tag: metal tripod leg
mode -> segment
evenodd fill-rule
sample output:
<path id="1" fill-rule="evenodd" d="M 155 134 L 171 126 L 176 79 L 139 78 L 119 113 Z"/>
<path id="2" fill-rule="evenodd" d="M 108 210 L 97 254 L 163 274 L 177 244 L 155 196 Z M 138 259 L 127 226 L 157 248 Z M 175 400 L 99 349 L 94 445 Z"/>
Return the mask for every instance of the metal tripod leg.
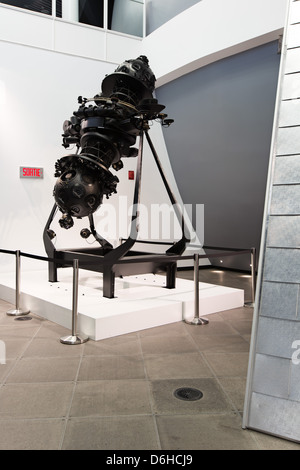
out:
<path id="1" fill-rule="evenodd" d="M 151 139 L 147 131 L 145 131 L 146 137 L 152 153 L 158 169 L 163 182 L 171 202 L 173 206 L 174 211 L 178 219 L 181 224 L 182 230 L 182 239 L 176 242 L 173 246 L 167 250 L 167 253 L 177 254 L 181 254 L 185 251 L 186 245 L 190 240 L 190 233 L 188 229 L 184 220 L 184 217 L 177 201 L 174 194 L 171 189 L 169 185 L 166 177 L 164 173 L 163 168 L 160 161 Z"/>

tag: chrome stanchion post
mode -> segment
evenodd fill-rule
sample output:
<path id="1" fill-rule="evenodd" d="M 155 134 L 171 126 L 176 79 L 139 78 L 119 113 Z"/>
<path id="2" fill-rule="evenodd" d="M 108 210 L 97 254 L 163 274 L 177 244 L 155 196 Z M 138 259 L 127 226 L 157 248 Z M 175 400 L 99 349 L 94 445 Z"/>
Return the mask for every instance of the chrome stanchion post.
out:
<path id="1" fill-rule="evenodd" d="M 249 302 L 245 302 L 244 305 L 246 307 L 254 307 L 255 303 L 255 299 L 256 279 L 256 250 L 255 248 L 251 248 L 251 301 Z"/>
<path id="2" fill-rule="evenodd" d="M 199 314 L 199 261 L 199 254 L 195 254 L 194 257 L 194 317 L 192 320 L 188 321 L 189 320 L 184 320 L 186 324 L 195 325 L 204 325 L 209 323 L 209 321 L 200 317 Z"/>
<path id="3" fill-rule="evenodd" d="M 16 252 L 16 277 L 15 298 L 16 296 L 15 307 L 17 308 L 8 311 L 5 313 L 10 316 L 21 316 L 29 314 L 31 312 L 28 310 L 24 310 L 20 308 L 20 252 L 18 249 Z"/>
<path id="4" fill-rule="evenodd" d="M 70 345 L 81 344 L 87 341 L 90 338 L 86 337 L 78 336 L 77 333 L 78 306 L 78 279 L 79 269 L 78 258 L 73 261 L 73 281 L 72 304 L 72 334 L 68 336 L 60 338 L 61 343 Z"/>

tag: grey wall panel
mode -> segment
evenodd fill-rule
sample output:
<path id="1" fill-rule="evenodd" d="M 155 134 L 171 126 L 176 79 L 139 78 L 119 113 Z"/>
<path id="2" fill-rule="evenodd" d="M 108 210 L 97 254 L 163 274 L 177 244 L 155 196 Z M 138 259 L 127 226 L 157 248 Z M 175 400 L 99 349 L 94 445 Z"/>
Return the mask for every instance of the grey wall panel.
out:
<path id="1" fill-rule="evenodd" d="M 300 249 L 270 248 L 266 248 L 265 253 L 264 280 L 271 281 L 285 282 L 294 283 L 300 283 Z"/>
<path id="2" fill-rule="evenodd" d="M 294 24 L 290 27 L 289 31 L 289 35 L 288 38 L 289 48 L 299 47 L 300 28 L 300 24 Z M 300 21 L 299 19 L 298 21 Z"/>
<path id="3" fill-rule="evenodd" d="M 296 320 L 297 318 L 299 298 L 299 286 L 296 284 L 292 284 L 277 282 L 271 282 L 265 281 L 262 288 L 261 301 L 261 308 L 265 316 L 282 319 Z"/>
<path id="4" fill-rule="evenodd" d="M 287 74 L 292 73 L 296 73 L 300 71 L 300 49 L 295 48 L 297 49 L 292 49 L 288 50 L 286 54 L 286 58 L 285 73 Z"/>
<path id="5" fill-rule="evenodd" d="M 295 99 L 300 98 L 300 74 L 294 75 L 295 74 L 290 74 L 285 76 L 283 80 L 282 91 L 282 98 L 283 100 L 290 99 Z"/>
<path id="6" fill-rule="evenodd" d="M 277 155 L 283 155 L 300 154 L 300 127 L 291 127 L 287 128 L 278 128 L 277 147 Z"/>
<path id="7" fill-rule="evenodd" d="M 300 182 L 300 155 L 295 155 L 293 156 L 277 157 L 275 161 L 274 177 L 274 184 L 294 184 Z"/>
<path id="8" fill-rule="evenodd" d="M 269 220 L 269 224 L 267 240 L 267 246 L 270 247 L 296 248 L 300 248 L 300 216 L 272 216 Z"/>
<path id="9" fill-rule="evenodd" d="M 292 364 L 290 370 L 290 387 L 289 398 L 292 400 L 300 402 L 300 389 L 299 385 L 300 381 L 300 369 L 299 364 Z"/>
<path id="10" fill-rule="evenodd" d="M 257 354 L 253 382 L 253 387 L 256 392 L 283 398 L 288 398 L 289 394 L 289 384 L 290 362 L 288 359 L 265 355 L 261 354 Z"/>
<path id="11" fill-rule="evenodd" d="M 255 393 L 253 395 L 253 400 L 251 404 L 251 410 L 250 427 L 278 436 L 284 436 L 292 440 L 300 440 L 300 403 L 261 394 Z"/>
<path id="12" fill-rule="evenodd" d="M 298 1 L 294 1 L 292 7 L 290 11 L 290 24 L 300 23 L 300 4 Z"/>
<path id="13" fill-rule="evenodd" d="M 300 214 L 300 184 L 295 184 L 291 185 L 282 185 L 274 186 L 272 192 L 271 207 L 270 211 L 271 215 L 279 214 L 284 215 L 288 214 L 292 215 L 296 215 Z"/>
<path id="14" fill-rule="evenodd" d="M 281 108 L 279 118 L 279 125 L 280 127 L 287 126 L 293 126 L 300 125 L 300 100 L 289 100 L 287 101 L 283 101 L 281 105 Z"/>
<path id="15" fill-rule="evenodd" d="M 259 323 L 259 331 L 257 337 L 257 355 L 260 354 L 268 355 L 276 357 L 288 359 L 290 360 L 294 351 L 292 348 L 293 342 L 300 338 L 300 321 L 290 321 L 282 320 L 266 317 L 261 317 Z M 252 390 L 257 391 L 254 386 Z M 268 373 L 267 368 L 264 373 Z"/>
<path id="16" fill-rule="evenodd" d="M 300 21 L 300 0 L 290 0 L 289 5 L 290 14 L 286 25 L 283 43 L 283 51 L 276 109 L 274 130 L 264 219 L 263 242 L 263 251 L 260 255 L 258 276 L 257 295 L 255 300 L 254 321 L 249 364 L 243 423 L 244 427 L 248 427 L 300 442 L 300 394 L 299 390 L 300 374 L 300 218 L 300 173 L 299 168 L 300 150 L 299 97 L 300 45 L 300 24 L 290 24 L 294 20 Z"/>
<path id="17" fill-rule="evenodd" d="M 165 130 L 164 135 L 173 170 L 184 204 L 204 204 L 205 216 L 205 243 L 210 245 L 243 248 L 256 247 L 259 251 L 265 193 L 280 57 L 277 52 L 277 41 L 268 44 L 220 61 L 205 67 L 158 88 L 156 92 L 159 102 L 167 105 L 166 111 L 169 117 L 175 120 L 171 127 Z M 249 270 L 249 256 L 223 259 L 223 266 Z"/>

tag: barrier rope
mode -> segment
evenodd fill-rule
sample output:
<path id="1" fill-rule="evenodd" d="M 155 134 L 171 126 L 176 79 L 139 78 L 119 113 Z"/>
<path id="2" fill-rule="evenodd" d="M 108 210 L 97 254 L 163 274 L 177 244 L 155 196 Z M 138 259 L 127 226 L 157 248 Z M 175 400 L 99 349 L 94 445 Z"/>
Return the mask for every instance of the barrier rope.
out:
<path id="1" fill-rule="evenodd" d="M 186 323 L 193 325 L 204 325 L 208 323 L 208 320 L 199 317 L 199 259 L 220 258 L 231 256 L 235 256 L 248 253 L 251 253 L 252 289 L 252 302 L 248 302 L 249 306 L 254 306 L 255 288 L 255 248 L 247 249 L 238 249 L 222 248 L 206 246 L 200 248 L 207 249 L 222 250 L 219 254 L 214 253 L 201 255 L 197 252 L 192 255 L 176 255 L 170 254 L 154 255 L 119 259 L 113 262 L 105 260 L 105 256 L 84 254 L 90 257 L 89 263 L 98 263 L 101 258 L 101 264 L 113 266 L 117 264 L 140 263 L 146 261 L 151 257 L 151 261 L 156 262 L 172 262 L 180 260 L 194 260 L 194 291 L 195 296 L 194 303 L 194 318 L 190 321 L 185 320 Z M 81 344 L 87 341 L 88 337 L 78 335 L 76 331 L 77 326 L 78 308 L 78 282 L 79 262 L 78 258 L 75 258 L 76 254 L 80 257 L 80 252 L 64 251 L 75 256 L 73 260 L 65 260 L 58 258 L 53 258 L 22 252 L 19 250 L 14 251 L 10 250 L 0 249 L 0 253 L 7 254 L 12 254 L 16 256 L 16 308 L 7 312 L 8 315 L 17 316 L 26 315 L 30 312 L 22 310 L 19 305 L 20 291 L 20 256 L 48 262 L 53 262 L 62 265 L 73 266 L 73 286 L 72 309 L 72 334 L 60 339 L 61 343 L 66 344 Z"/>
<path id="2" fill-rule="evenodd" d="M 149 255 L 144 256 L 140 257 L 135 257 L 128 259 L 124 258 L 113 262 L 105 260 L 105 256 L 83 254 L 86 256 L 91 256 L 91 258 L 98 258 L 94 260 L 94 264 L 98 264 L 100 258 L 102 264 L 112 265 L 117 264 L 127 264 L 144 262 L 149 260 Z M 230 249 L 222 248 L 222 250 L 227 250 L 218 254 L 212 253 L 208 254 L 208 253 L 202 255 L 200 254 L 198 255 L 199 259 L 221 258 L 231 256 L 235 256 L 243 254 L 252 253 L 252 249 Z M 195 254 L 191 255 L 181 255 L 163 254 L 161 255 L 151 255 L 151 261 L 155 262 L 166 261 L 170 262 L 174 261 L 185 260 L 190 260 L 195 259 Z M 64 260 L 59 258 L 43 257 L 45 256 L 36 255 L 20 251 L 20 256 L 39 260 L 41 261 L 52 262 L 63 265 L 73 266 L 73 261 Z M 0 249 L 0 253 L 9 254 L 15 254 L 18 252 L 15 251 Z M 204 247 L 207 249 L 216 249 L 218 248 L 212 247 Z M 76 254 L 76 252 L 65 250 L 66 252 Z M 81 252 L 78 252 L 79 257 L 80 256 Z M 88 261 L 93 263 L 92 259 Z M 228 250 L 235 250 L 233 251 L 226 251 Z"/>

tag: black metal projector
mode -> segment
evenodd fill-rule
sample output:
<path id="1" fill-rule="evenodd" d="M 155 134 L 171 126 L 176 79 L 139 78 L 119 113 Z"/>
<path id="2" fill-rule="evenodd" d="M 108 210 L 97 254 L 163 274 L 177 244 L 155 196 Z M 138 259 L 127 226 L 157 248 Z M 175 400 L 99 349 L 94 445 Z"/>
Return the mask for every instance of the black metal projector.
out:
<path id="1" fill-rule="evenodd" d="M 163 272 L 166 272 L 166 288 L 175 288 L 176 279 L 177 261 L 168 261 L 164 255 L 159 261 L 159 255 L 130 251 L 137 239 L 138 231 L 138 205 L 140 201 L 140 190 L 144 135 L 145 135 L 174 209 L 182 227 L 182 238 L 176 242 L 166 251 L 165 255 L 182 255 L 188 241 L 188 232 L 174 196 L 169 186 L 153 144 L 148 133 L 150 120 L 160 120 L 163 126 L 168 127 L 173 121 L 161 112 L 166 108 L 153 98 L 156 79 L 145 56 L 140 56 L 136 59 L 127 60 L 116 68 L 115 72 L 103 78 L 100 93 L 90 99 L 78 97 L 79 107 L 70 119 L 63 123 L 63 145 L 66 149 L 71 145 L 75 145 L 78 152 L 61 157 L 55 164 L 57 180 L 53 192 L 55 203 L 44 230 L 44 244 L 49 260 L 49 282 L 57 282 L 57 270 L 73 260 L 78 258 L 80 268 L 103 273 L 103 297 L 114 298 L 115 276 Z M 110 168 L 119 171 L 123 166 L 122 158 L 137 158 L 137 164 L 132 217 L 130 234 L 127 240 L 116 248 L 95 231 L 93 214 L 102 204 L 104 195 L 108 198 L 117 191 L 118 178 L 110 172 Z M 52 241 L 56 235 L 50 227 L 57 210 L 62 214 L 59 223 L 62 229 L 69 229 L 73 227 L 75 218 L 89 217 L 89 228 L 81 230 L 81 237 L 88 238 L 91 234 L 98 243 L 96 248 L 81 248 L 69 250 L 56 250 Z M 121 259 L 126 259 L 129 263 L 117 264 Z M 139 149 L 133 147 L 139 137 Z"/>

